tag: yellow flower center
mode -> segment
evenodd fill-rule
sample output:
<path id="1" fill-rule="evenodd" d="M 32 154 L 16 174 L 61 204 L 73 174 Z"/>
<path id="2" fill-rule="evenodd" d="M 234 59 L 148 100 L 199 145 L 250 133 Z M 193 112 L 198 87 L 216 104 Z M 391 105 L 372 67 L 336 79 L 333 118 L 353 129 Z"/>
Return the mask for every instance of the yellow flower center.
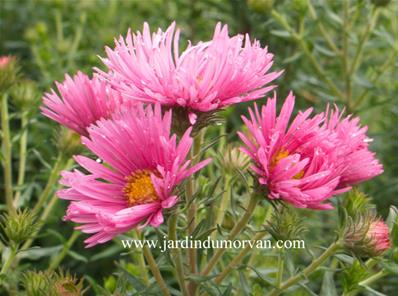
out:
<path id="1" fill-rule="evenodd" d="M 126 184 L 123 190 L 124 193 L 129 206 L 132 206 L 149 203 L 155 201 L 159 199 L 159 197 L 156 192 L 153 184 L 151 178 L 151 170 L 138 170 L 133 172 L 130 176 L 126 177 Z"/>
<path id="2" fill-rule="evenodd" d="M 285 158 L 289 156 L 289 152 L 286 149 L 282 148 L 276 152 L 271 158 L 270 163 L 270 169 L 273 170 L 280 161 Z M 301 179 L 304 175 L 304 170 L 301 170 L 300 172 L 296 174 L 293 178 L 296 179 Z"/>

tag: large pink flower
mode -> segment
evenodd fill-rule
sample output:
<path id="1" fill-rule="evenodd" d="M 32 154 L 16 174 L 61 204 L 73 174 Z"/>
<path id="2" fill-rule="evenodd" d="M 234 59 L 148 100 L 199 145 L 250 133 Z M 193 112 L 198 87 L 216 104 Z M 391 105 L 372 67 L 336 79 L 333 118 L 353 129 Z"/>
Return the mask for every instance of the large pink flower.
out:
<path id="1" fill-rule="evenodd" d="M 175 30 L 174 22 L 164 33 L 160 29 L 155 33 L 151 34 L 148 24 L 144 23 L 143 33 L 138 32 L 132 35 L 129 30 L 126 38 L 121 37 L 116 43 L 115 49 L 106 48 L 107 58 L 102 59 L 110 71 L 106 73 L 98 70 L 107 80 L 123 92 L 126 96 L 139 101 L 153 103 L 157 102 L 169 106 L 180 106 L 186 109 L 190 115 L 191 124 L 195 121 L 195 111 L 206 112 L 218 109 L 233 104 L 256 99 L 262 97 L 276 86 L 268 85 L 279 76 L 282 72 L 269 72 L 273 62 L 273 55 L 268 52 L 267 48 L 262 48 L 258 41 L 251 42 L 248 35 L 244 38 L 241 34 L 229 38 L 227 26 L 216 25 L 213 40 L 192 46 L 189 44 L 185 51 L 179 54 L 179 30 Z"/>
<path id="2" fill-rule="evenodd" d="M 248 135 L 239 132 L 240 137 L 247 147 L 241 149 L 250 156 L 254 162 L 252 168 L 259 177 L 260 184 L 266 185 L 269 191 L 268 198 L 273 199 L 281 199 L 290 203 L 297 207 L 305 207 L 319 209 L 331 209 L 331 205 L 323 202 L 336 194 L 342 193 L 350 188 L 351 181 L 361 181 L 357 173 L 358 157 L 362 160 L 363 175 L 373 176 L 381 172 L 373 167 L 377 161 L 367 149 L 365 144 L 350 144 L 344 132 L 362 131 L 358 134 L 363 134 L 363 130 L 357 127 L 358 120 L 351 121 L 347 118 L 340 122 L 340 115 L 337 115 L 338 111 L 332 112 L 330 121 L 327 117 L 327 112 L 316 115 L 310 118 L 311 108 L 298 114 L 289 126 L 289 122 L 294 106 L 294 97 L 291 92 L 285 102 L 279 115 L 276 115 L 276 98 L 269 99 L 266 105 L 260 111 L 256 106 L 253 111 L 249 108 L 250 120 L 242 117 L 249 131 Z M 359 139 L 356 134 L 348 136 L 353 139 Z M 361 157 L 369 154 L 373 157 Z"/>
<path id="3" fill-rule="evenodd" d="M 113 120 L 99 120 L 96 125 L 89 126 L 89 137 L 83 137 L 83 144 L 107 164 L 105 165 L 83 156 L 75 157 L 76 161 L 90 173 L 86 174 L 77 170 L 70 172 L 64 172 L 61 183 L 69 188 L 57 192 L 60 198 L 72 201 L 68 208 L 65 219 L 83 224 L 77 228 L 86 233 L 96 233 L 85 241 L 88 247 L 108 241 L 118 234 L 125 232 L 143 223 L 156 227 L 163 223 L 163 209 L 172 207 L 179 200 L 174 191 L 176 185 L 209 163 L 209 159 L 189 168 L 190 160 L 186 160 L 189 151 L 193 140 L 189 135 L 191 129 L 188 129 L 177 144 L 176 135 L 170 135 L 171 120 L 172 115 L 170 110 L 162 116 L 160 105 L 144 107 L 140 105 L 117 114 Z"/>
<path id="4" fill-rule="evenodd" d="M 43 105 L 41 108 L 43 114 L 53 120 L 73 130 L 82 135 L 87 135 L 87 127 L 94 123 L 101 118 L 109 118 L 114 110 L 120 105 L 122 101 L 121 97 L 117 92 L 113 90 L 104 82 L 95 77 L 92 80 L 86 75 L 79 71 L 72 79 L 69 75 L 65 75 L 65 81 L 62 83 L 56 83 L 60 96 L 52 89 L 50 93 L 46 93 L 43 98 Z"/>

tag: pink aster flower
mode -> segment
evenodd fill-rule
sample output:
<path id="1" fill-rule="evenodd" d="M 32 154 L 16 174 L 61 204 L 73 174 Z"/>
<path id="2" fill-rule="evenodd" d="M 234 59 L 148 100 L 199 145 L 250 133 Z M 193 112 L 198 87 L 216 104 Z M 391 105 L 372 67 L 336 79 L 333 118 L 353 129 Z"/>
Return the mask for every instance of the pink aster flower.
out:
<path id="1" fill-rule="evenodd" d="M 50 93 L 46 93 L 43 98 L 43 105 L 41 108 L 43 114 L 53 120 L 73 130 L 82 135 L 87 135 L 87 127 L 94 123 L 101 118 L 109 118 L 114 110 L 121 104 L 122 100 L 120 95 L 109 87 L 105 82 L 100 80 L 95 76 L 91 81 L 89 77 L 81 72 L 78 72 L 72 79 L 69 75 L 65 75 L 65 81 L 62 83 L 55 82 L 60 94 L 59 96 L 53 89 Z"/>
<path id="2" fill-rule="evenodd" d="M 78 170 L 71 172 L 63 172 L 61 183 L 69 188 L 58 191 L 58 196 L 63 199 L 71 200 L 65 219 L 82 224 L 78 229 L 93 235 L 85 241 L 88 247 L 108 241 L 118 234 L 131 230 L 140 224 L 149 225 L 156 227 L 163 223 L 163 210 L 174 206 L 178 200 L 174 190 L 178 184 L 209 163 L 209 159 L 190 167 L 190 160 L 186 160 L 189 151 L 193 141 L 189 134 L 192 129 L 188 129 L 177 144 L 176 135 L 170 135 L 172 114 L 170 110 L 162 116 L 160 105 L 144 107 L 140 105 L 118 113 L 113 120 L 99 120 L 96 125 L 89 126 L 89 137 L 83 137 L 82 143 L 108 165 L 105 165 L 83 156 L 78 156 L 74 159 L 89 172 L 85 173 Z"/>
<path id="3" fill-rule="evenodd" d="M 336 132 L 339 143 L 339 147 L 338 152 L 347 164 L 349 164 L 342 174 L 340 182 L 345 185 L 353 185 L 370 179 L 382 173 L 383 171 L 383 167 L 375 157 L 375 154 L 369 150 L 369 144 L 372 140 L 366 136 L 367 126 L 360 127 L 360 119 L 357 117 L 354 118 L 350 115 L 344 118 L 342 118 L 344 112 L 340 112 L 337 108 L 331 112 L 327 124 L 328 128 Z"/>
<path id="4" fill-rule="evenodd" d="M 191 124 L 196 120 L 196 112 L 209 112 L 233 104 L 261 98 L 276 86 L 268 84 L 279 76 L 282 72 L 269 72 L 273 62 L 273 55 L 268 52 L 267 48 L 262 48 L 259 41 L 251 42 L 249 36 L 236 35 L 232 37 L 228 37 L 228 27 L 217 24 L 212 40 L 192 46 L 190 42 L 185 51 L 179 54 L 179 37 L 180 31 L 175 29 L 175 22 L 164 32 L 160 29 L 151 35 L 149 27 L 146 22 L 142 33 L 133 34 L 129 31 L 126 38 L 120 37 L 114 49 L 106 48 L 107 57 L 102 60 L 109 69 L 107 73 L 98 70 L 100 74 L 129 98 L 143 102 L 156 103 L 169 106 L 180 106 L 188 111 Z"/>

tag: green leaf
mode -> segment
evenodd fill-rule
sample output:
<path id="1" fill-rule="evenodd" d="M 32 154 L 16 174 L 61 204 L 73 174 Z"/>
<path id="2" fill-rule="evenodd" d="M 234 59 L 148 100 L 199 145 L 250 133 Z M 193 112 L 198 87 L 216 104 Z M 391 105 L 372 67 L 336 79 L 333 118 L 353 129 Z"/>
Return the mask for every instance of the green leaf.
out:
<path id="1" fill-rule="evenodd" d="M 232 295 L 232 284 L 229 284 L 227 288 L 222 295 L 223 296 L 228 296 Z"/>
<path id="2" fill-rule="evenodd" d="M 89 261 L 87 258 L 82 255 L 81 255 L 74 251 L 70 250 L 68 251 L 68 255 L 75 259 L 76 260 L 86 263 Z"/>
<path id="3" fill-rule="evenodd" d="M 114 255 L 119 253 L 122 249 L 120 246 L 116 245 L 113 245 L 101 252 L 96 254 L 90 258 L 90 262 L 106 258 L 111 257 Z"/>
<path id="4" fill-rule="evenodd" d="M 244 295 L 250 295 L 250 288 L 244 273 L 241 271 L 239 271 L 239 278 L 241 286 L 242 287 L 240 287 L 243 292 Z"/>
<path id="5" fill-rule="evenodd" d="M 315 43 L 314 46 L 315 50 L 324 55 L 328 57 L 334 57 L 336 56 L 335 52 L 332 51 L 326 48 Z"/>
<path id="6" fill-rule="evenodd" d="M 270 33 L 275 36 L 285 38 L 290 38 L 291 36 L 291 35 L 288 31 L 282 30 L 271 30 Z"/>
<path id="7" fill-rule="evenodd" d="M 372 295 L 381 296 L 389 296 L 387 295 L 382 293 L 375 290 L 368 286 L 364 285 L 363 287 L 368 291 L 372 293 Z"/>
<path id="8" fill-rule="evenodd" d="M 146 288 L 145 284 L 139 279 L 130 273 L 125 269 L 123 267 L 119 266 L 119 268 L 122 272 L 122 276 L 123 274 L 125 278 L 138 292 L 145 290 Z"/>
<path id="9" fill-rule="evenodd" d="M 334 272 L 332 271 L 325 271 L 324 273 L 322 285 L 320 295 L 323 296 L 338 296 L 334 280 Z"/>
<path id="10" fill-rule="evenodd" d="M 335 257 L 339 259 L 339 260 L 343 262 L 351 265 L 352 263 L 353 265 L 354 259 L 354 258 L 348 255 L 342 254 L 336 254 Z"/>
<path id="11" fill-rule="evenodd" d="M 381 262 L 381 264 L 383 267 L 385 269 L 390 272 L 394 274 L 397 274 L 398 276 L 398 264 L 397 264 L 393 262 Z"/>
<path id="12" fill-rule="evenodd" d="M 60 252 L 63 248 L 63 246 L 61 245 L 57 245 L 59 246 L 41 248 L 39 247 L 33 247 L 27 250 L 21 251 L 20 252 L 18 257 L 21 259 L 27 259 L 36 260 L 42 258 L 49 257 Z"/>
<path id="13" fill-rule="evenodd" d="M 186 279 L 191 280 L 197 283 L 200 283 L 208 281 L 216 277 L 216 275 L 207 276 L 203 276 L 191 274 L 186 277 Z"/>

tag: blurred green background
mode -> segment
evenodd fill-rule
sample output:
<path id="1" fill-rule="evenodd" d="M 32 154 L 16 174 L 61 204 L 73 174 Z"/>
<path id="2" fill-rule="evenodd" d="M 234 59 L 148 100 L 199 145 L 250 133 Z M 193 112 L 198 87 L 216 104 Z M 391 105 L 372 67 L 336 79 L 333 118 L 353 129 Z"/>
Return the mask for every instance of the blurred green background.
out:
<path id="1" fill-rule="evenodd" d="M 104 56 L 104 45 L 112 46 L 114 37 L 126 34 L 129 27 L 134 31 L 141 30 L 144 21 L 148 22 L 153 30 L 159 27 L 165 29 L 174 19 L 182 30 L 182 42 L 211 39 L 216 22 L 228 23 L 230 34 L 249 33 L 251 37 L 260 40 L 275 56 L 274 69 L 285 69 L 284 75 L 277 80 L 280 104 L 291 89 L 296 93 L 298 109 L 311 106 L 318 110 L 324 110 L 327 103 L 335 104 L 351 113 L 361 116 L 362 123 L 369 126 L 369 134 L 374 140 L 371 146 L 385 167 L 385 173 L 362 187 L 372 197 L 380 212 L 385 215 L 390 205 L 398 205 L 398 81 L 397 77 L 398 37 L 398 1 L 378 0 L 369 1 L 363 0 L 348 1 L 304 0 L 129 0 L 0 0 L 0 55 L 15 55 L 20 59 L 23 75 L 37 83 L 40 94 L 52 87 L 55 80 L 62 80 L 65 73 L 74 74 L 78 69 L 90 74 L 93 66 L 103 67 L 97 55 Z M 52 163 L 56 154 L 56 149 L 52 140 L 56 125 L 39 114 L 40 95 L 30 105 L 30 110 L 27 179 L 22 200 L 27 204 L 34 204 L 36 194 L 41 191 L 48 176 L 48 163 Z M 63 265 L 80 274 L 85 273 L 100 281 L 110 275 L 109 267 L 120 250 L 117 246 L 101 246 L 93 250 L 83 250 L 80 237 L 73 252 Z M 55 246 L 59 239 L 53 232 L 65 237 L 72 232 L 72 225 L 63 223 L 60 218 L 64 211 L 64 204 L 58 204 L 50 218 L 46 229 L 57 231 L 43 232 L 43 236 L 37 244 Z M 228 109 L 224 114 L 229 142 L 237 140 L 235 131 L 241 127 L 240 114 L 244 114 L 248 103 Z M 12 125 L 16 142 L 19 134 L 18 109 L 14 104 L 11 111 L 14 115 Z M 45 266 L 45 261 L 40 259 L 49 254 L 51 248 L 36 254 L 35 267 Z"/>

